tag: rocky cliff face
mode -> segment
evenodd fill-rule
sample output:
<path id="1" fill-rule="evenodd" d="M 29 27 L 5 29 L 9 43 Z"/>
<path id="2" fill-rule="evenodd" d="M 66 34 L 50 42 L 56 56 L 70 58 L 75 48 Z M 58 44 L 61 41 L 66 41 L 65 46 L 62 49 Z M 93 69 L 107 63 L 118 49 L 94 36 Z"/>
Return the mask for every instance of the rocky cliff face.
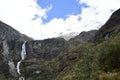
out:
<path id="1" fill-rule="evenodd" d="M 49 59 L 57 57 L 59 54 L 64 52 L 67 51 L 68 45 L 69 45 L 67 41 L 62 38 L 53 38 L 49 39 L 36 41 L 28 41 L 27 44 L 27 53 L 31 54 L 27 56 L 29 57 L 27 58 L 32 58 L 34 56 L 36 58 L 40 58 Z"/>

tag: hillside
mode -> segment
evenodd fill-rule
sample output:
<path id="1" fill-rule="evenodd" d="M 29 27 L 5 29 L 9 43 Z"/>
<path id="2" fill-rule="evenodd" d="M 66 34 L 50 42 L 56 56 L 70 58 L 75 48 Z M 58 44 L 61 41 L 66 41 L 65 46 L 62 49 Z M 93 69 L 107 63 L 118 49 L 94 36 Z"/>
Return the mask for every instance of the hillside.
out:
<path id="1" fill-rule="evenodd" d="M 26 57 L 21 63 L 20 67 L 21 75 L 18 74 L 16 68 L 12 69 L 9 63 L 11 60 L 13 64 L 16 67 L 19 60 L 20 62 L 21 58 L 22 45 L 25 40 L 19 37 L 21 34 L 18 32 L 7 25 L 13 33 L 8 33 L 5 29 L 6 33 L 1 36 L 0 37 L 1 41 L 0 46 L 0 80 L 18 80 L 21 76 L 25 78 L 25 80 L 120 80 L 120 29 L 120 9 L 113 13 L 109 19 L 98 31 L 94 30 L 86 32 L 83 32 L 77 36 L 68 41 L 67 41 L 62 38 L 54 38 L 43 40 L 39 40 L 35 41 L 35 40 L 28 39 L 25 46 L 26 46 L 26 53 L 27 53 Z M 13 37 L 14 38 L 4 38 L 4 35 L 9 35 Z M 4 29 L 3 24 L 2 26 L 0 22 L 0 30 Z M 0 33 L 4 33 L 1 30 Z M 16 35 L 13 35 L 15 31 Z"/>

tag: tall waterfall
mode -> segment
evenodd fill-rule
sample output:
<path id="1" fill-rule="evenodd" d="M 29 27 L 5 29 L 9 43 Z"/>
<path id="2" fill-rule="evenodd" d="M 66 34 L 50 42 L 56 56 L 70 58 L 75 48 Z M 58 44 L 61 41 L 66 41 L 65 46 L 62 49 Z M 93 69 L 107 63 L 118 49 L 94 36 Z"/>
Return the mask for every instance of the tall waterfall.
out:
<path id="1" fill-rule="evenodd" d="M 22 61 L 26 58 L 26 44 L 25 46 L 26 42 L 27 41 L 25 41 L 22 46 L 21 56 L 21 60 L 17 63 L 17 71 L 19 75 L 21 75 L 20 70 L 20 65 Z"/>

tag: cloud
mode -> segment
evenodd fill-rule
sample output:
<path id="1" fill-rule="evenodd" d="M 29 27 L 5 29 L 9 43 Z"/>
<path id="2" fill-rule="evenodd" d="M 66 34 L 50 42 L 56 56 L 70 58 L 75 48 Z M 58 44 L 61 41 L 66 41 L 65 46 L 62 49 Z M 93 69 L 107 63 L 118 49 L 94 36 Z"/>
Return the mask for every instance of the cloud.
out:
<path id="1" fill-rule="evenodd" d="M 117 1 L 113 0 L 109 1 L 110 0 L 103 1 L 105 0 L 100 0 L 96 1 L 92 0 L 81 0 L 79 1 L 80 5 L 83 4 L 85 5 L 81 6 L 82 7 L 82 11 L 81 14 L 75 15 L 71 15 L 69 14 L 65 20 L 61 18 L 57 19 L 58 18 L 55 18 L 48 23 L 44 25 L 41 25 L 47 29 L 43 29 L 41 33 L 43 36 L 43 38 L 46 38 L 51 36 L 52 37 L 57 37 L 60 33 L 60 36 L 65 36 L 70 34 L 74 32 L 78 33 L 79 31 L 79 33 L 83 31 L 88 31 L 94 29 L 99 29 L 109 18 L 112 13 L 119 8 L 120 1 L 116 0 Z M 107 3 L 109 4 L 106 4 Z M 47 33 L 44 33 L 45 32 Z"/>
<path id="2" fill-rule="evenodd" d="M 34 38 L 35 39 L 43 39 L 55 37 L 60 36 L 58 35 L 62 33 L 64 34 L 68 34 L 74 32 L 80 33 L 82 31 L 87 31 L 93 29 L 97 29 L 101 27 L 110 16 L 113 12 L 113 11 L 117 10 L 120 6 L 119 7 L 120 1 L 118 0 L 96 0 L 98 1 L 92 0 L 76 0 L 79 1 L 80 5 L 83 4 L 85 5 L 81 6 L 82 10 L 81 14 L 73 15 L 69 14 L 66 19 L 60 18 L 56 18 L 52 19 L 49 23 L 43 24 L 42 19 L 47 19 L 47 13 L 52 9 L 52 5 L 51 5 L 46 8 L 42 8 L 37 4 L 37 0 L 0 0 L 0 20 L 1 20 L 10 25 L 21 32 L 29 36 Z M 86 4 L 87 6 L 87 7 L 85 6 Z"/>
<path id="3" fill-rule="evenodd" d="M 48 14 L 46 13 L 52 9 L 52 6 L 46 7 L 48 8 L 43 9 L 39 6 L 38 5 L 36 2 L 38 1 L 36 0 L 0 0 L 0 20 L 10 25 L 14 28 L 20 31 L 20 32 L 32 37 L 35 38 L 39 37 L 40 28 L 40 24 L 42 24 L 42 18 L 46 18 L 48 16 L 45 14 Z M 38 15 L 36 16 L 34 15 Z M 36 18 L 36 19 L 34 18 L 37 17 Z M 34 19 L 36 20 L 32 20 Z"/>
<path id="4" fill-rule="evenodd" d="M 80 4 L 84 4 L 88 6 L 86 7 L 82 7 L 82 11 L 81 16 L 83 19 L 83 23 L 87 25 L 88 23 L 88 25 L 91 24 L 89 25 L 93 24 L 93 26 L 94 26 L 99 23 L 103 25 L 108 19 L 112 13 L 116 10 L 120 8 L 120 4 L 119 6 L 120 2 L 120 0 L 96 0 L 98 1 L 90 0 L 76 0 L 79 1 Z M 98 28 L 100 27 L 99 25 Z"/>
<path id="5" fill-rule="evenodd" d="M 71 15 L 66 19 L 65 20 L 61 18 L 56 18 L 52 19 L 49 23 L 43 25 L 43 23 L 40 28 L 41 28 L 40 31 L 41 29 L 40 34 L 41 38 L 39 39 L 49 38 L 56 37 L 61 33 L 69 33 L 74 31 L 75 32 L 82 31 L 82 27 L 80 30 L 80 23 L 78 19 L 79 17 L 79 15 L 74 15 L 76 16 L 73 15 Z M 70 29 L 69 30 L 69 31 L 66 30 Z"/>
<path id="6" fill-rule="evenodd" d="M 88 16 L 88 15 L 87 13 L 89 12 L 86 13 L 87 10 L 83 12 L 81 13 L 83 14 L 73 15 L 66 15 L 69 16 L 65 19 L 61 18 L 56 18 L 52 19 L 49 23 L 44 24 L 40 24 L 40 29 L 39 29 L 40 31 L 38 37 L 39 35 L 39 39 L 44 39 L 48 38 L 57 37 L 60 35 L 58 34 L 62 34 L 59 36 L 67 36 L 72 33 L 75 32 L 77 32 L 74 34 L 77 34 L 83 31 L 88 31 L 92 29 L 98 29 L 98 26 L 99 28 L 102 24 L 102 23 L 98 21 L 97 23 L 96 19 L 93 18 L 96 16 L 91 17 L 93 16 Z M 92 15 L 93 14 L 94 15 L 93 11 L 90 11 Z M 35 22 L 37 23 L 36 20 Z M 72 35 L 71 37 L 73 37 Z"/>
<path id="7" fill-rule="evenodd" d="M 80 5 L 82 3 L 84 3 L 89 6 L 92 7 L 102 9 L 106 9 L 104 10 L 109 9 L 118 9 L 120 6 L 119 7 L 120 0 L 96 0 L 98 1 L 90 0 L 79 0 Z"/>

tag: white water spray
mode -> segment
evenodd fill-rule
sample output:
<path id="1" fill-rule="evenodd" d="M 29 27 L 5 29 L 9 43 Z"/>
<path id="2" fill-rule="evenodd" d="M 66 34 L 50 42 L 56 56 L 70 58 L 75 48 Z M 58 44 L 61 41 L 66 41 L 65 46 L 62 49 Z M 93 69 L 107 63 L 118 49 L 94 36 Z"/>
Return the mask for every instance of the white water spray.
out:
<path id="1" fill-rule="evenodd" d="M 25 41 L 22 46 L 21 56 L 21 60 L 17 63 L 17 72 L 20 76 L 21 75 L 20 70 L 20 66 L 21 62 L 25 59 L 26 55 L 26 45 L 25 47 L 26 42 L 27 41 Z"/>

